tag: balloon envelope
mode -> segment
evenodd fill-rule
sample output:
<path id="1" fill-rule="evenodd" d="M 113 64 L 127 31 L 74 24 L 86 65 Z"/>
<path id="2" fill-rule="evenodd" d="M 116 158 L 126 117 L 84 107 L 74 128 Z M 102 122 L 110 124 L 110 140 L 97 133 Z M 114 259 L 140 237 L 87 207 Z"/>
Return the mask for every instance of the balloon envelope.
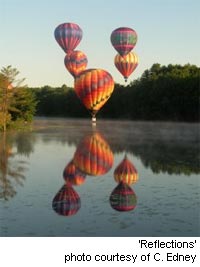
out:
<path id="1" fill-rule="evenodd" d="M 80 74 L 75 80 L 75 91 L 77 95 L 80 99 L 84 106 L 90 111 L 92 115 L 95 115 L 98 111 L 107 101 L 110 97 L 114 89 L 114 81 L 112 77 L 107 71 L 100 69 L 89 69 L 80 73 Z"/>
<path id="2" fill-rule="evenodd" d="M 80 73 L 86 69 L 88 61 L 86 56 L 83 52 L 79 51 L 74 51 L 66 55 L 64 61 L 65 66 L 68 71 L 72 74 L 74 78 L 78 76 Z"/>
<path id="3" fill-rule="evenodd" d="M 137 40 L 137 33 L 133 29 L 126 27 L 122 27 L 115 29 L 111 34 L 111 35 L 110 39 L 113 46 L 121 56 L 123 56 L 127 54 L 135 47 Z"/>
<path id="4" fill-rule="evenodd" d="M 110 196 L 110 204 L 112 208 L 118 211 L 128 211 L 133 210 L 136 206 L 137 202 L 137 198 L 134 192 L 131 187 L 130 187 L 126 184 L 122 182 L 117 185 L 117 186 L 113 191 Z"/>
<path id="5" fill-rule="evenodd" d="M 136 54 L 132 52 L 131 52 L 124 56 L 122 56 L 118 54 L 115 57 L 114 62 L 116 67 L 119 71 L 124 77 L 124 78 L 126 82 L 128 78 L 131 74 L 136 68 L 138 65 L 138 58 Z"/>
<path id="6" fill-rule="evenodd" d="M 75 165 L 72 159 L 67 165 L 64 170 L 63 173 L 63 177 L 67 184 L 72 185 L 80 185 L 84 183 L 85 182 L 86 174 L 85 174 L 78 169 Z"/>
<path id="7" fill-rule="evenodd" d="M 52 202 L 52 207 L 54 211 L 60 215 L 67 216 L 73 215 L 77 213 L 81 206 L 80 198 L 77 192 L 70 186 L 65 184 L 62 187 L 59 191 L 54 198 Z"/>
<path id="8" fill-rule="evenodd" d="M 101 134 L 96 132 L 83 138 L 78 146 L 74 156 L 74 162 L 75 164 L 80 170 L 89 175 L 97 176 L 98 175 L 103 175 L 108 172 L 111 168 L 113 164 L 114 157 L 109 145 L 108 144 Z"/>
<path id="9" fill-rule="evenodd" d="M 78 45 L 80 42 L 82 38 L 82 30 L 77 24 L 73 23 L 64 23 L 57 26 L 54 32 L 54 35 L 57 42 L 64 51 L 65 53 L 69 53 L 73 51 Z"/>
<path id="10" fill-rule="evenodd" d="M 129 185 L 136 183 L 138 180 L 138 173 L 136 169 L 132 163 L 128 158 L 125 154 L 125 156 L 124 158 L 116 168 L 114 171 L 114 178 L 117 183 L 123 182 Z"/>

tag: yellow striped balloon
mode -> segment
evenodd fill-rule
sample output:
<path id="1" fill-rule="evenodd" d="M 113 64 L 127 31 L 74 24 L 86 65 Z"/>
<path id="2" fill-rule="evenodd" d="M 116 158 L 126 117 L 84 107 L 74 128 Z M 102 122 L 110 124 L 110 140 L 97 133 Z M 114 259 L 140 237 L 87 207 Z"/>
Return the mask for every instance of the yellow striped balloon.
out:
<path id="1" fill-rule="evenodd" d="M 110 97 L 114 89 L 114 81 L 112 77 L 107 71 L 100 69 L 89 69 L 80 73 L 80 74 L 75 80 L 75 91 L 77 95 L 80 99 L 84 106 L 89 110 L 93 117 L 98 112 L 101 107 L 105 104 Z"/>
<path id="2" fill-rule="evenodd" d="M 114 171 L 114 177 L 115 181 L 119 183 L 121 182 L 125 183 L 129 185 L 134 184 L 138 181 L 138 172 L 132 163 L 128 158 L 126 154 L 124 158 L 116 168 Z"/>
<path id="3" fill-rule="evenodd" d="M 127 81 L 128 77 L 131 75 L 138 65 L 138 57 L 135 53 L 131 52 L 124 56 L 122 56 L 118 54 L 115 57 L 114 62 L 116 67 L 119 71 L 124 77 L 125 81 Z"/>
<path id="4" fill-rule="evenodd" d="M 81 51 L 76 50 L 78 51 L 73 51 L 65 56 L 64 63 L 67 70 L 71 73 L 74 78 L 77 77 L 80 73 L 86 69 L 88 61 L 87 58 L 87 56 Z"/>

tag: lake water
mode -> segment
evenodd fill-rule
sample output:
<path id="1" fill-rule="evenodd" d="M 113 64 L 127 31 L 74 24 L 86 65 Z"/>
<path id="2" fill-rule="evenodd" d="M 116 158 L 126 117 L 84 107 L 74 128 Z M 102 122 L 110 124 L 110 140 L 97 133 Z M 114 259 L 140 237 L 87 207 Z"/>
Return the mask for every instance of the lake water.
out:
<path id="1" fill-rule="evenodd" d="M 96 126 L 92 126 L 90 120 L 38 119 L 34 123 L 33 130 L 29 132 L 11 132 L 0 136 L 0 236 L 132 236 L 200 236 L 200 175 L 199 124 L 121 121 L 99 120 Z M 131 180 L 120 182 L 124 177 Z M 129 164 L 122 162 L 125 157 Z M 120 169 L 125 172 L 123 177 Z M 117 168 L 121 162 L 121 167 Z"/>

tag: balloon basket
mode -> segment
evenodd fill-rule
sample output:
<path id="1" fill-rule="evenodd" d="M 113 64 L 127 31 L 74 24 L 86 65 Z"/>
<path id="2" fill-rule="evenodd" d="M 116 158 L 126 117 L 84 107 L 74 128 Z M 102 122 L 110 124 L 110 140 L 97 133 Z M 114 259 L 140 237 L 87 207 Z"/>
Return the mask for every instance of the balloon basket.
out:
<path id="1" fill-rule="evenodd" d="M 96 117 L 92 117 L 91 122 L 92 120 L 92 125 L 95 126 L 96 124 Z"/>

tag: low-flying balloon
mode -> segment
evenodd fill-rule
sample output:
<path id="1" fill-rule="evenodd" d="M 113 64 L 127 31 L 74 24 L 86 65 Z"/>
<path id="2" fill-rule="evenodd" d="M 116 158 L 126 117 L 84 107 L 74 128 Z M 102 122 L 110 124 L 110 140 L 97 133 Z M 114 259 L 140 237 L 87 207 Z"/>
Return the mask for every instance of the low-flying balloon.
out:
<path id="1" fill-rule="evenodd" d="M 137 202 L 137 198 L 135 193 L 132 188 L 128 186 L 128 185 L 122 182 L 117 185 L 117 186 L 112 192 L 110 196 L 110 204 L 112 208 L 118 211 L 128 211 L 133 210 L 136 206 Z"/>
<path id="2" fill-rule="evenodd" d="M 116 67 L 119 71 L 124 77 L 124 78 L 126 82 L 128 78 L 136 68 L 138 65 L 138 57 L 135 53 L 131 52 L 130 51 L 127 55 L 123 56 L 122 56 L 118 54 L 115 57 L 114 62 Z"/>
<path id="3" fill-rule="evenodd" d="M 100 69 L 89 69 L 80 73 L 80 74 L 75 80 L 75 91 L 77 95 L 83 104 L 90 112 L 93 118 L 96 114 L 100 109 L 107 101 L 110 97 L 114 89 L 114 81 L 111 75 L 107 71 Z"/>
<path id="4" fill-rule="evenodd" d="M 107 142 L 101 134 L 97 132 L 93 133 L 93 134 L 85 136 L 81 141 L 74 155 L 74 163 L 80 170 L 89 175 L 95 176 L 99 175 L 103 175 L 108 172 L 111 168 L 113 164 L 113 160 L 114 160 L 113 154 Z"/>
<path id="5" fill-rule="evenodd" d="M 80 73 L 86 69 L 88 61 L 86 56 L 83 52 L 79 51 L 74 51 L 69 54 L 66 55 L 64 61 L 65 66 L 67 70 L 71 73 L 74 78 L 76 78 Z"/>
<path id="6" fill-rule="evenodd" d="M 122 27 L 115 29 L 111 34 L 111 35 L 110 39 L 113 46 L 121 56 L 123 56 L 129 53 L 135 47 L 137 40 L 137 33 L 133 29 L 126 27 Z"/>
<path id="7" fill-rule="evenodd" d="M 129 185 L 134 184 L 138 181 L 138 172 L 131 161 L 128 158 L 126 154 L 124 158 L 115 169 L 114 172 L 114 177 L 115 181 L 119 183 L 121 182 L 125 183 Z"/>
<path id="8" fill-rule="evenodd" d="M 57 42 L 64 51 L 65 53 L 69 53 L 73 51 L 78 45 L 80 42 L 82 38 L 82 29 L 77 24 L 73 23 L 64 23 L 57 26 L 54 32 L 54 35 Z"/>

